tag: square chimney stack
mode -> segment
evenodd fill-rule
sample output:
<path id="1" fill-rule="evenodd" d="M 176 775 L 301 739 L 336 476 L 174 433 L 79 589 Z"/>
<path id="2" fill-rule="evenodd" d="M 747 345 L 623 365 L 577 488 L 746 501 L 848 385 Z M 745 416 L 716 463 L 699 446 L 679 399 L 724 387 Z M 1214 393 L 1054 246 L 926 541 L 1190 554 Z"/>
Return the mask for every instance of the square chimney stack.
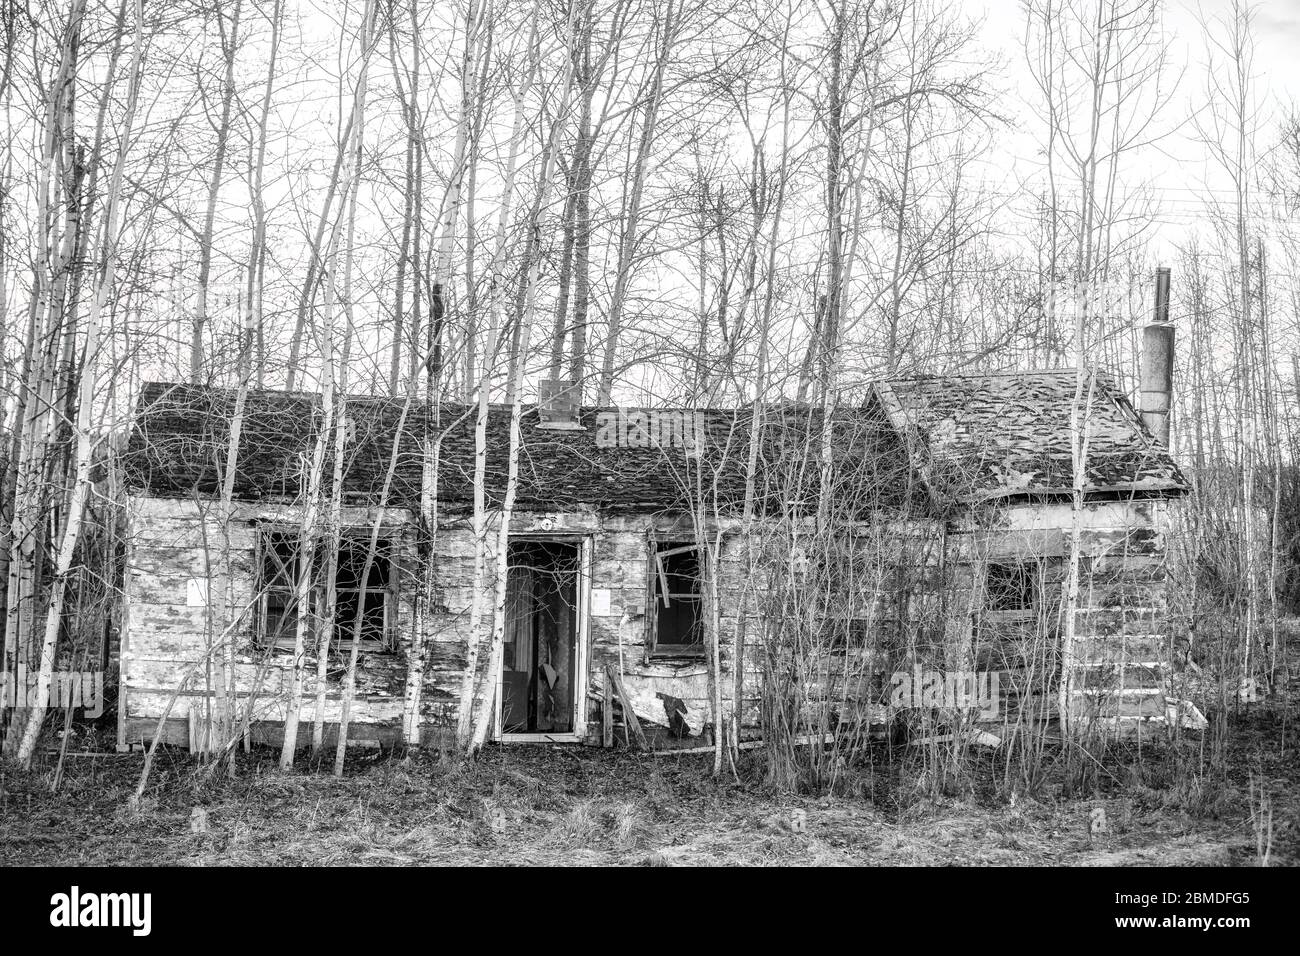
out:
<path id="1" fill-rule="evenodd" d="M 1170 268 L 1160 266 L 1157 270 L 1154 320 L 1143 328 L 1140 373 L 1140 413 L 1144 424 L 1160 444 L 1168 449 L 1170 441 L 1170 417 L 1172 401 L 1175 328 L 1169 317 L 1170 285 Z"/>
<path id="2" fill-rule="evenodd" d="M 579 403 L 580 389 L 569 380 L 554 378 L 544 378 L 539 381 L 538 404 L 540 427 L 555 430 L 582 430 L 583 426 L 579 420 Z"/>

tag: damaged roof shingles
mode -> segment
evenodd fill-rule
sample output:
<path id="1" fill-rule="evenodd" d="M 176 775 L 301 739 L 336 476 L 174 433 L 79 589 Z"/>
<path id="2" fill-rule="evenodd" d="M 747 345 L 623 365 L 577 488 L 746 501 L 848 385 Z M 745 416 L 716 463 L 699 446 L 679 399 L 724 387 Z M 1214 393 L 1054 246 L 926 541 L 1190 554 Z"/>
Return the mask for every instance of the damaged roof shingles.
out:
<path id="1" fill-rule="evenodd" d="M 751 409 L 702 409 L 703 452 L 689 455 L 683 446 L 636 447 L 600 440 L 596 409 L 581 410 L 582 431 L 541 429 L 535 407 L 522 411 L 516 508 L 557 511 L 593 508 L 610 512 L 686 511 L 699 490 L 711 511 L 737 512 L 744 498 Z M 348 503 L 379 503 L 396 436 L 402 436 L 386 505 L 409 508 L 419 503 L 426 436 L 438 442 L 438 505 L 449 514 L 472 509 L 475 467 L 475 407 L 452 403 L 432 406 L 412 401 L 403 420 L 404 399 L 350 396 L 346 401 L 347 434 L 342 495 Z M 236 395 L 235 390 L 151 382 L 143 389 L 125 459 L 128 481 L 134 492 L 160 497 L 217 496 L 220 489 Z M 240 500 L 299 497 L 321 419 L 319 395 L 256 390 L 247 394 L 233 494 Z M 791 442 L 815 443 L 820 431 L 820 412 L 805 408 L 799 411 L 772 410 L 760 457 L 759 508 L 780 507 L 782 502 L 815 498 L 808 487 L 817 477 L 815 468 L 790 476 Z M 905 455 L 883 416 L 850 409 L 845 421 L 835 421 L 837 460 L 849 479 L 887 471 L 880 483 L 888 491 L 884 504 L 898 504 L 898 472 L 908 471 Z M 501 507 L 508 468 L 510 408 L 493 404 L 486 425 L 485 495 L 487 508 Z M 322 477 L 327 483 L 333 468 L 327 464 Z"/>
<path id="2" fill-rule="evenodd" d="M 1074 479 L 1070 434 L 1071 414 L 1076 402 L 1077 375 L 1073 368 L 1029 373 L 914 378 L 877 385 L 883 401 L 904 419 L 894 424 L 914 429 L 939 484 L 954 496 L 968 501 L 1020 495 L 1058 496 L 1071 493 Z M 1105 375 L 1083 376 L 1079 422 L 1088 435 L 1084 492 L 1179 495 L 1187 488 L 1185 478 L 1168 452 L 1156 443 L 1123 393 Z"/>
<path id="3" fill-rule="evenodd" d="M 915 474 L 925 474 L 937 499 L 966 500 L 1009 495 L 1068 493 L 1070 488 L 1069 413 L 1074 393 L 1073 371 L 1025 375 L 915 379 L 878 385 L 866 407 L 838 409 L 833 420 L 834 493 L 852 500 L 855 514 L 920 501 Z M 743 502 L 751 408 L 700 410 L 706 440 L 701 454 L 689 456 L 682 447 L 638 448 L 598 440 L 597 409 L 582 409 L 583 431 L 543 430 L 533 406 L 522 414 L 516 507 L 528 510 L 687 511 L 697 487 L 703 489 L 709 510 L 734 513 Z M 144 386 L 125 460 L 129 485 L 138 493 L 162 497 L 218 496 L 236 393 L 230 389 L 153 382 Z M 322 415 L 317 394 L 253 390 L 246 401 L 234 493 L 241 500 L 299 496 Z M 461 404 L 412 402 L 407 408 L 387 505 L 412 508 L 419 500 L 425 438 L 441 436 L 438 459 L 438 507 L 451 514 L 472 508 L 475 466 L 475 408 Z M 1094 401 L 1087 490 L 1180 493 L 1184 480 L 1168 454 L 1155 446 L 1126 400 L 1103 382 Z M 807 466 L 820 445 L 821 412 L 808 406 L 778 405 L 766 409 L 756 491 L 760 510 L 813 507 L 819 494 L 819 469 Z M 343 496 L 350 503 L 378 503 L 406 402 L 400 398 L 348 397 Z M 487 421 L 485 493 L 488 508 L 501 506 L 508 467 L 510 407 L 493 404 Z"/>

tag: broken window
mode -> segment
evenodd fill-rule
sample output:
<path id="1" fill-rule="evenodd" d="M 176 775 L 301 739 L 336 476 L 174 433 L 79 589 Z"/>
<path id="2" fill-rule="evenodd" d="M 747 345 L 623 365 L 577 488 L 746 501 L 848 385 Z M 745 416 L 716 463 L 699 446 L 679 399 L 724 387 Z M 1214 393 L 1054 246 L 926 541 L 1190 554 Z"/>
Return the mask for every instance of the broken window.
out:
<path id="1" fill-rule="evenodd" d="M 986 574 L 987 610 L 997 612 L 1028 612 L 1033 610 L 1037 576 L 1035 563 L 1015 563 L 1011 564 L 989 564 Z"/>
<path id="2" fill-rule="evenodd" d="M 877 622 L 859 618 L 829 617 L 820 622 L 820 637 L 822 646 L 829 648 L 862 648 L 871 646 L 874 631 L 873 624 Z"/>
<path id="3" fill-rule="evenodd" d="M 658 543 L 652 551 L 650 592 L 651 602 L 649 637 L 649 651 L 652 656 L 702 658 L 704 653 L 700 549 L 693 545 Z"/>
<path id="4" fill-rule="evenodd" d="M 361 644 L 372 650 L 388 650 L 393 646 L 393 617 L 396 605 L 393 547 L 390 541 L 380 539 L 369 562 L 370 534 L 365 528 L 340 537 L 337 561 L 333 566 L 334 600 L 333 647 L 347 646 L 359 625 Z M 260 597 L 259 640 L 266 646 L 293 649 L 298 616 L 298 580 L 302 558 L 301 537 L 296 531 L 268 529 L 261 532 L 258 593 Z M 332 562 L 318 546 L 312 562 L 308 616 L 308 646 L 314 646 L 326 609 L 326 574 Z"/>
<path id="5" fill-rule="evenodd" d="M 341 540 L 335 577 L 335 636 L 338 641 L 350 641 L 359 625 L 361 640 L 366 643 L 387 647 L 389 643 L 392 584 L 391 546 L 382 539 L 376 546 L 374 557 L 367 562 L 371 542 L 367 534 L 364 538 L 345 537 Z"/>
<path id="6" fill-rule="evenodd" d="M 261 613 L 259 636 L 262 642 L 269 646 L 293 646 L 297 614 L 296 588 L 299 571 L 300 550 L 297 533 L 274 530 L 263 531 L 260 539 L 261 565 L 258 592 L 261 596 Z"/>

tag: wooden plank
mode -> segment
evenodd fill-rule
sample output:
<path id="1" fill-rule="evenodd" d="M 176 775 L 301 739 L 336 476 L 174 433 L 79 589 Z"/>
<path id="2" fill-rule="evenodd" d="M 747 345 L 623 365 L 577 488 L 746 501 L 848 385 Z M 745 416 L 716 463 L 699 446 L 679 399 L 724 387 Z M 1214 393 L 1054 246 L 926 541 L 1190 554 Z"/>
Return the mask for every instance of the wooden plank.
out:
<path id="1" fill-rule="evenodd" d="M 621 679 L 612 665 L 606 665 L 607 679 L 613 687 L 619 698 L 623 709 L 625 725 L 630 729 L 637 740 L 639 746 L 644 750 L 649 749 L 645 734 L 641 727 L 640 722 L 625 691 Z"/>
<path id="2" fill-rule="evenodd" d="M 613 747 L 613 682 L 607 679 L 604 686 L 602 709 L 602 747 L 608 749 Z"/>
<path id="3" fill-rule="evenodd" d="M 790 739 L 789 744 L 796 746 L 803 746 L 834 743 L 835 738 L 834 734 L 827 733 L 819 738 L 812 735 L 799 735 Z M 686 747 L 656 752 L 656 755 L 668 755 L 675 756 L 706 753 L 712 753 L 716 750 L 713 744 L 705 746 Z M 740 742 L 737 746 L 738 750 L 752 750 L 766 747 L 766 741 L 761 739 Z"/>

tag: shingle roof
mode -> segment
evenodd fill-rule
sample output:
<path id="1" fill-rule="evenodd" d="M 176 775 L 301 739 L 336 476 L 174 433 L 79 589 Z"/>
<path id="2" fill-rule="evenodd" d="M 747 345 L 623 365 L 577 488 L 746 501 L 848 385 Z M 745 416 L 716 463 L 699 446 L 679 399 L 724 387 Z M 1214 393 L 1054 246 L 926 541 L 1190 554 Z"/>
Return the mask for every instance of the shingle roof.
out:
<path id="1" fill-rule="evenodd" d="M 920 378 L 879 383 L 865 407 L 837 409 L 831 426 L 831 498 L 855 514 L 918 503 L 925 482 L 935 502 L 965 502 L 1012 496 L 1058 496 L 1071 492 L 1069 422 L 1076 376 L 1069 371 Z M 751 408 L 698 410 L 705 443 L 697 456 L 678 446 L 634 447 L 606 440 L 616 409 L 583 408 L 580 431 L 542 429 L 535 407 L 527 406 L 522 414 L 517 508 L 560 512 L 586 507 L 612 512 L 686 511 L 701 488 L 710 511 L 735 512 L 744 498 Z M 440 437 L 438 507 L 449 514 L 471 509 L 475 458 L 475 409 L 455 402 L 436 406 L 389 397 L 347 397 L 348 436 L 343 466 L 343 500 L 377 504 L 402 419 L 396 466 L 387 505 L 412 507 L 419 501 L 425 436 Z M 134 492 L 166 498 L 219 495 L 236 391 L 214 387 L 153 383 L 144 386 L 125 458 L 128 483 Z M 321 418 L 319 394 L 253 390 L 247 397 L 234 493 L 241 500 L 298 497 Z M 1132 407 L 1112 383 L 1099 378 L 1092 403 L 1087 493 L 1180 495 L 1186 484 L 1174 461 L 1151 438 Z M 821 497 L 819 459 L 822 414 L 815 406 L 784 404 L 766 408 L 755 488 L 761 510 L 813 510 Z M 509 446 L 509 407 L 492 405 L 486 426 L 486 506 L 499 507 L 504 496 Z"/>
<path id="2" fill-rule="evenodd" d="M 914 378 L 878 384 L 876 390 L 896 427 L 916 433 L 930 481 L 938 493 L 969 501 L 1011 496 L 1070 494 L 1074 482 L 1069 425 L 1079 376 L 1071 369 L 1018 373 Z M 1179 495 L 1187 488 L 1185 479 L 1167 450 L 1156 442 L 1125 395 L 1107 375 L 1083 375 L 1081 411 L 1091 392 L 1086 415 L 1079 416 L 1089 432 L 1084 493 Z"/>
<path id="3" fill-rule="evenodd" d="M 751 409 L 700 409 L 705 447 L 694 456 L 681 446 L 633 447 L 609 441 L 600 424 L 616 421 L 617 409 L 584 408 L 579 415 L 583 430 L 541 429 L 535 407 L 526 406 L 522 416 L 516 508 L 562 511 L 586 506 L 611 512 L 686 511 L 700 488 L 711 511 L 735 511 L 743 501 Z M 213 496 L 219 494 L 236 395 L 235 390 L 151 382 L 143 389 L 125 459 L 128 483 L 134 492 L 162 497 Z M 235 498 L 246 500 L 298 496 L 321 418 L 319 394 L 252 390 L 247 397 L 236 471 Z M 438 501 L 443 512 L 467 511 L 472 505 L 475 458 L 475 408 L 458 403 L 411 403 L 401 428 L 397 462 L 387 504 L 412 507 L 419 501 L 425 436 L 440 435 Z M 841 496 L 873 504 L 896 507 L 907 498 L 910 469 L 900 441 L 880 409 L 845 409 L 832 425 L 836 465 L 832 480 Z M 816 460 L 822 414 L 817 408 L 770 408 L 759 460 L 759 507 L 815 502 L 819 471 L 803 463 Z M 369 503 L 378 502 L 402 418 L 404 399 L 348 397 L 343 499 Z M 486 506 L 499 506 L 504 496 L 509 448 L 509 406 L 492 405 L 486 422 Z M 804 446 L 813 448 L 811 456 L 795 453 Z"/>

